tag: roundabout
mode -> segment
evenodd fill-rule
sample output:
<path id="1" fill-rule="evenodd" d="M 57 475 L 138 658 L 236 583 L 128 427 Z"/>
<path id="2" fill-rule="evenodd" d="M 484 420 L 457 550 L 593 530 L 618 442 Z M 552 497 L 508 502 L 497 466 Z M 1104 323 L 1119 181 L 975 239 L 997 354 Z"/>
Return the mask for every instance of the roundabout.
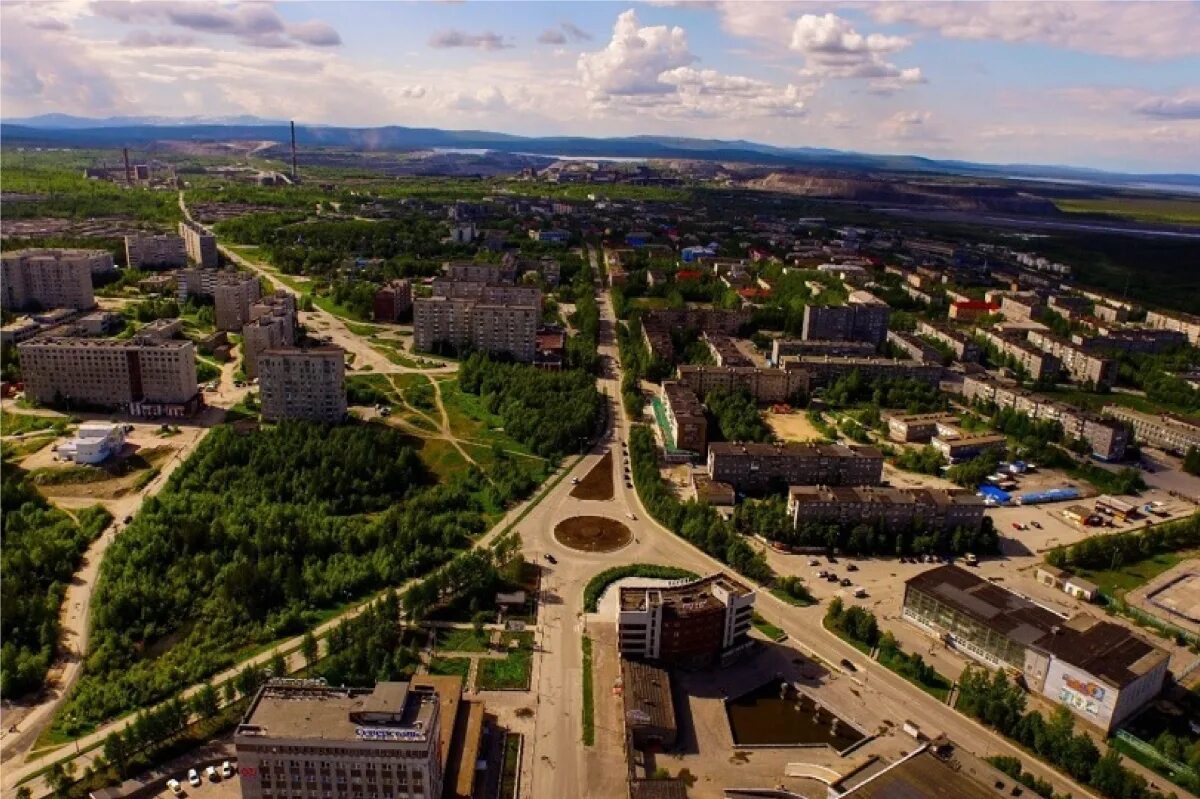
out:
<path id="1" fill-rule="evenodd" d="M 624 523 L 611 518 L 596 516 L 577 516 L 560 521 L 554 528 L 555 540 L 567 548 L 588 553 L 605 553 L 615 551 L 629 544 L 632 539 L 632 533 Z"/>

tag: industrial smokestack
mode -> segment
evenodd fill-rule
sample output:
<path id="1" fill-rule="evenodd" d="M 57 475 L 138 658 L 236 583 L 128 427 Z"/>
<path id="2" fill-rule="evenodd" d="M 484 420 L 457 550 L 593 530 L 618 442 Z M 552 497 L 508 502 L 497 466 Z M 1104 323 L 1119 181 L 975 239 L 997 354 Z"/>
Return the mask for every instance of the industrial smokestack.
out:
<path id="1" fill-rule="evenodd" d="M 290 121 L 291 137 L 291 150 L 292 166 L 291 175 L 293 183 L 297 182 L 298 178 L 296 152 L 296 142 L 294 121 Z"/>
<path id="2" fill-rule="evenodd" d="M 132 173 L 129 158 L 128 147 L 123 148 L 123 152 L 125 175 L 127 185 L 132 185 Z"/>

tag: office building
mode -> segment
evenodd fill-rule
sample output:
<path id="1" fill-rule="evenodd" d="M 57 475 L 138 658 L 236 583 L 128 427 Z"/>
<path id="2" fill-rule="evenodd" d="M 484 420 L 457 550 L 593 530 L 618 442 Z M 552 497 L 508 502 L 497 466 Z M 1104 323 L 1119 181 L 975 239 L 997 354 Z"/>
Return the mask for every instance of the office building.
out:
<path id="1" fill-rule="evenodd" d="M 949 565 L 924 572 L 906 581 L 902 618 L 932 633 L 951 646 L 990 667 L 1010 668 L 1022 673 L 1029 690 L 1059 704 L 1107 733 L 1159 695 L 1167 672 L 1169 653 L 1124 626 L 1083 613 L 1067 619 L 964 569 Z"/>
<path id="2" fill-rule="evenodd" d="M 345 368 L 345 352 L 335 345 L 309 348 L 277 348 L 263 351 L 258 358 L 261 410 L 263 418 L 269 421 L 292 419 L 337 423 L 344 419 L 347 405 L 344 380 Z"/>
<path id="3" fill-rule="evenodd" d="M 126 261 L 129 268 L 138 270 L 155 269 L 171 269 L 187 267 L 188 257 L 183 237 L 176 235 L 152 235 L 134 234 L 125 236 Z"/>
<path id="4" fill-rule="evenodd" d="M 185 220 L 179 223 L 179 235 L 183 238 L 186 254 L 190 263 L 196 266 L 207 269 L 215 269 L 218 265 L 218 252 L 215 236 L 208 232 L 199 224 Z"/>
<path id="5" fill-rule="evenodd" d="M 805 340 L 831 340 L 867 342 L 877 346 L 886 339 L 890 308 L 879 300 L 854 302 L 853 295 L 864 295 L 874 297 L 866 292 L 854 292 L 850 303 L 844 306 L 806 306 L 801 337 Z"/>
<path id="6" fill-rule="evenodd" d="M 1188 314 L 1152 310 L 1147 312 L 1145 323 L 1149 328 L 1179 332 L 1186 336 L 1189 342 L 1194 346 L 1200 346 L 1200 317 L 1193 316 Z"/>
<path id="7" fill-rule="evenodd" d="M 982 525 L 985 506 L 983 500 L 968 492 L 924 488 L 908 489 L 871 487 L 790 486 L 788 500 L 788 513 L 797 529 L 807 524 L 835 524 L 847 527 L 864 524 L 890 531 L 898 531 L 918 527 L 922 530 L 934 529 L 951 530 L 961 528 L 976 531 Z"/>
<path id="8" fill-rule="evenodd" d="M 126 411 L 135 415 L 185 415 L 196 410 L 200 403 L 197 388 L 194 345 L 188 340 L 137 337 L 127 340 L 76 338 L 35 338 L 18 345 L 26 394 L 36 401 L 49 404 L 65 403 Z"/>
<path id="9" fill-rule="evenodd" d="M 217 273 L 216 283 L 213 289 L 215 326 L 218 330 L 238 332 L 250 321 L 250 308 L 261 296 L 261 282 L 255 274 L 226 271 Z"/>
<path id="10" fill-rule="evenodd" d="M 807 371 L 812 388 L 825 387 L 856 371 L 865 381 L 913 379 L 935 387 L 939 385 L 945 369 L 938 363 L 929 364 L 908 360 L 900 360 L 883 357 L 800 356 L 784 358 L 783 369 Z"/>
<path id="11" fill-rule="evenodd" d="M 619 588 L 617 615 L 618 648 L 622 657 L 647 659 L 673 665 L 702 664 L 728 657 L 747 647 L 755 594 L 750 588 L 725 574 L 720 573 L 697 579 L 683 579 L 655 585 L 624 585 Z"/>
<path id="12" fill-rule="evenodd" d="M 1033 330 L 1028 332 L 1027 337 L 1030 343 L 1057 358 L 1061 362 L 1061 367 L 1069 376 L 1071 380 L 1086 386 L 1095 388 L 1111 386 L 1115 381 L 1118 367 L 1114 360 L 1096 355 L 1066 339 L 1051 333 Z"/>
<path id="13" fill-rule="evenodd" d="M 809 374 L 803 371 L 761 368 L 751 366 L 737 367 L 691 365 L 679 365 L 678 370 L 678 380 L 692 388 L 698 397 L 704 398 L 709 391 L 719 387 L 728 390 L 744 390 L 758 403 L 769 404 L 790 402 L 809 394 Z"/>
<path id="14" fill-rule="evenodd" d="M 868 357 L 876 354 L 876 345 L 870 342 L 848 341 L 810 340 L 781 338 L 773 340 L 770 363 L 778 367 L 786 356 L 816 355 L 850 357 Z"/>
<path id="15" fill-rule="evenodd" d="M 406 279 L 395 279 L 382 286 L 376 293 L 373 300 L 373 319 L 377 321 L 394 322 L 406 318 L 412 310 L 413 299 L 411 282 Z"/>
<path id="16" fill-rule="evenodd" d="M 782 444 L 718 442 L 709 445 L 707 468 L 711 480 L 731 484 L 738 492 L 761 491 L 775 485 L 879 485 L 882 479 L 883 455 L 871 446 L 847 446 L 835 444 Z"/>
<path id="17" fill-rule="evenodd" d="M 662 385 L 663 404 L 672 440 L 668 444 L 668 448 L 704 454 L 707 444 L 707 419 L 704 408 L 694 391 L 685 383 L 673 381 L 665 381 Z"/>
<path id="18" fill-rule="evenodd" d="M 890 439 L 907 443 L 925 443 L 951 425 L 957 424 L 959 419 L 957 415 L 944 412 L 913 414 L 899 413 L 885 414 Z"/>
<path id="19" fill-rule="evenodd" d="M 1102 410 L 1103 415 L 1117 420 L 1132 429 L 1134 437 L 1138 442 L 1178 455 L 1185 455 L 1189 449 L 1200 448 L 1200 418 L 1182 416 L 1174 414 L 1148 414 L 1118 405 L 1106 405 Z"/>
<path id="20" fill-rule="evenodd" d="M 372 688 L 331 687 L 318 680 L 278 679 L 269 681 L 255 697 L 234 734 L 241 794 L 244 799 L 435 799 L 472 796 L 484 711 L 482 703 L 462 700 L 461 678 L 417 675 L 410 682 L 379 682 Z"/>
<path id="21" fill-rule="evenodd" d="M 3 309 L 18 310 L 31 306 L 42 308 L 86 309 L 94 307 L 92 276 L 96 272 L 114 268 L 112 255 L 104 250 L 24 249 L 0 254 L 0 298 Z"/>
<path id="22" fill-rule="evenodd" d="M 952 464 L 971 459 L 989 450 L 1004 450 L 1007 445 L 1007 437 L 1003 435 L 983 435 L 964 437 L 938 435 L 931 439 L 930 444 L 945 458 Z"/>
<path id="23" fill-rule="evenodd" d="M 952 328 L 934 324 L 923 320 L 918 320 L 916 324 L 916 334 L 939 342 L 950 348 L 956 360 L 969 363 L 978 362 L 980 355 L 979 344 L 969 336 Z"/>
<path id="24" fill-rule="evenodd" d="M 521 362 L 533 362 L 537 352 L 537 332 L 541 317 L 541 291 L 535 287 L 498 285 L 470 282 L 436 280 L 434 284 L 434 297 L 416 297 L 413 302 L 414 326 L 414 350 L 430 352 L 445 346 L 456 351 L 470 349 L 508 355 Z"/>
<path id="25" fill-rule="evenodd" d="M 991 330 L 985 330 L 980 333 L 1001 355 L 1010 359 L 1015 366 L 1024 371 L 1032 381 L 1052 381 L 1058 378 L 1062 364 L 1058 358 L 1033 346 L 1024 339 L 1018 337 L 1005 335 Z"/>

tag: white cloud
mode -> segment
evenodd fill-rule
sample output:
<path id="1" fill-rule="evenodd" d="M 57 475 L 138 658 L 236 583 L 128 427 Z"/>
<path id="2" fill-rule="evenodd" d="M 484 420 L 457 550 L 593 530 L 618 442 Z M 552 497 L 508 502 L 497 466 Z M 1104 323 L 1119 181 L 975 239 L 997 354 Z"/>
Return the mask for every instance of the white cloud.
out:
<path id="1" fill-rule="evenodd" d="M 675 90 L 673 86 L 658 79 L 663 72 L 692 64 L 697 58 L 689 51 L 686 33 L 683 28 L 662 26 L 640 27 L 635 10 L 630 9 L 620 14 L 615 24 L 611 40 L 605 49 L 595 52 L 582 54 L 577 61 L 584 87 L 590 97 L 600 99 L 615 96 L 667 94 Z"/>
<path id="2" fill-rule="evenodd" d="M 796 20 L 792 30 L 790 49 L 805 55 L 804 74 L 817 77 L 870 79 L 891 81 L 893 86 L 924 82 L 920 68 L 901 68 L 884 59 L 910 45 L 906 38 L 873 33 L 864 35 L 855 30 L 848 21 L 831 13 L 821 16 L 805 14 Z"/>
<path id="3" fill-rule="evenodd" d="M 734 116 L 802 116 L 806 111 L 805 102 L 812 94 L 812 87 L 800 87 L 793 85 L 777 86 L 768 82 L 746 77 L 723 75 L 714 70 L 698 70 L 691 67 L 680 67 L 663 73 L 658 77 L 661 81 L 675 86 L 678 91 L 677 103 L 685 112 L 697 115 L 704 115 L 725 113 Z"/>
<path id="4" fill-rule="evenodd" d="M 1200 4 L 1193 2 L 1059 2 L 1008 0 L 1004 2 L 890 2 L 869 4 L 865 7 L 877 21 L 888 24 L 905 23 L 936 31 L 946 37 L 977 40 L 994 39 L 1009 42 L 1033 42 L 1092 53 L 1139 59 L 1163 59 L 1200 56 Z"/>
<path id="5" fill-rule="evenodd" d="M 321 47 L 341 45 L 341 39 L 336 30 L 327 23 L 315 19 L 288 25 L 269 2 L 218 3 L 213 0 L 149 0 L 142 2 L 127 0 L 98 0 L 89 7 L 95 15 L 128 24 L 157 25 L 182 28 L 193 33 L 234 37 L 248 46 L 276 49 L 304 44 Z"/>
<path id="6" fill-rule="evenodd" d="M 926 132 L 928 123 L 933 115 L 928 111 L 906 110 L 897 112 L 882 122 L 880 128 L 885 137 L 891 139 L 910 139 L 920 137 L 929 139 L 934 137 Z"/>

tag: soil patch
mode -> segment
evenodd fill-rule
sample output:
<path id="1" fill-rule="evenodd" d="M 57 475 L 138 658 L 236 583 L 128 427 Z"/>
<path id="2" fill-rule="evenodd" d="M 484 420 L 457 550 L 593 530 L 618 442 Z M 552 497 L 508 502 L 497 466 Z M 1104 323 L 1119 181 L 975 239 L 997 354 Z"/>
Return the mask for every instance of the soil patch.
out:
<path id="1" fill-rule="evenodd" d="M 630 542 L 632 535 L 628 527 L 619 521 L 609 518 L 593 516 L 580 516 L 564 520 L 555 527 L 555 537 L 558 542 L 569 548 L 581 551 L 594 553 L 615 551 Z"/>
<path id="2" fill-rule="evenodd" d="M 612 471 L 613 456 L 610 449 L 600 460 L 570 492 L 570 497 L 586 500 L 611 500 L 614 495 L 614 489 Z"/>

